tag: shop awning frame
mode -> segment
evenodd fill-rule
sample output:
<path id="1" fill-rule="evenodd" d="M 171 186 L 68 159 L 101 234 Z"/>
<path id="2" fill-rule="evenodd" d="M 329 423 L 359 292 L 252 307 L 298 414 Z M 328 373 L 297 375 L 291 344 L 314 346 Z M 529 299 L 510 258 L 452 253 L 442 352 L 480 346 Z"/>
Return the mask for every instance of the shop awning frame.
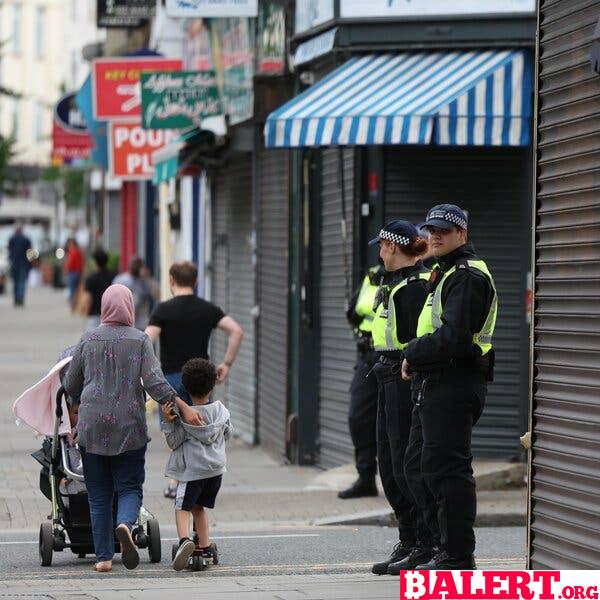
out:
<path id="1" fill-rule="evenodd" d="M 376 55 L 372 54 L 352 58 L 319 82 L 275 111 L 268 117 L 265 127 L 265 145 L 270 148 L 283 147 L 424 144 L 464 146 L 525 146 L 529 143 L 531 128 L 533 80 L 533 62 L 529 51 L 520 49 L 437 52 L 418 52 Z"/>

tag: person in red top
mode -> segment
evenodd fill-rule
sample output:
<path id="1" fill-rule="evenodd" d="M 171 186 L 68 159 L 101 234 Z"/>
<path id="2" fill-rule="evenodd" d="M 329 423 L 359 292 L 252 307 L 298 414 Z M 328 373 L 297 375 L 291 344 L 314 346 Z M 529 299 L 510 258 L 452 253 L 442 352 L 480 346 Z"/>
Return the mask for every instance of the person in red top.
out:
<path id="1" fill-rule="evenodd" d="M 76 294 L 84 269 L 84 256 L 77 242 L 74 238 L 68 238 L 66 244 L 66 252 L 65 269 L 67 276 L 68 298 L 72 311 L 75 308 Z"/>

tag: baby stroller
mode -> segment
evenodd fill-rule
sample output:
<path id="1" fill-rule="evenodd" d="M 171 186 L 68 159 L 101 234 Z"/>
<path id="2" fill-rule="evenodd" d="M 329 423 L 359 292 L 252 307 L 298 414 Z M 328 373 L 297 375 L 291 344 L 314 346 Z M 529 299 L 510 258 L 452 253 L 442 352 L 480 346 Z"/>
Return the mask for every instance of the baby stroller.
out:
<path id="1" fill-rule="evenodd" d="M 52 512 L 47 521 L 41 523 L 39 537 L 39 556 L 41 566 L 51 566 L 53 552 L 62 552 L 66 547 L 83 559 L 88 554 L 93 554 L 94 550 L 87 492 L 82 471 L 72 464 L 77 452 L 72 452 L 73 448 L 69 448 L 64 435 L 59 434 L 63 417 L 63 399 L 67 399 L 64 389 L 61 385 L 56 395 L 55 421 L 53 435 L 45 438 L 42 448 L 31 455 L 43 466 L 40 475 L 40 490 L 52 503 Z M 132 531 L 132 537 L 138 548 L 148 548 L 150 562 L 157 563 L 161 561 L 161 540 L 159 522 L 142 506 L 136 523 Z M 120 552 L 118 541 L 114 552 Z"/>

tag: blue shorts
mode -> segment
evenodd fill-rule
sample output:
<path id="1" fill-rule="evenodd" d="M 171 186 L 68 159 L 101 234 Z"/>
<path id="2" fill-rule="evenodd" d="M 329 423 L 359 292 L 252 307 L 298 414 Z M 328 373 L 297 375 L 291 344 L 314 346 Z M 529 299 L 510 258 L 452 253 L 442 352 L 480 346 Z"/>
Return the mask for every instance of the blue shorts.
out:
<path id="1" fill-rule="evenodd" d="M 176 495 L 175 504 L 176 510 L 191 511 L 194 506 L 201 506 L 207 508 L 214 508 L 216 498 L 221 486 L 222 480 L 222 475 L 200 480 L 185 482 L 179 482 Z"/>

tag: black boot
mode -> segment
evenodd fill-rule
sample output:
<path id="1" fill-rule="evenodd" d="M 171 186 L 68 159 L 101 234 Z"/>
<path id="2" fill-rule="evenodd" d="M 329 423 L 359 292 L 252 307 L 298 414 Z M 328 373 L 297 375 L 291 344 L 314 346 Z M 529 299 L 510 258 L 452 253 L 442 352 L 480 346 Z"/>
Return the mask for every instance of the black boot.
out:
<path id="1" fill-rule="evenodd" d="M 450 555 L 447 551 L 443 550 L 435 554 L 432 559 L 427 562 L 416 566 L 414 570 L 476 570 L 475 560 L 473 555 L 459 556 Z"/>
<path id="2" fill-rule="evenodd" d="M 416 566 L 426 563 L 432 559 L 435 554 L 435 549 L 431 547 L 418 544 L 411 550 L 410 554 L 401 560 L 400 561 L 391 563 L 388 567 L 387 573 L 390 575 L 399 575 L 402 570 L 416 570 Z"/>
<path id="3" fill-rule="evenodd" d="M 375 480 L 375 478 L 359 477 L 350 487 L 338 493 L 338 498 L 343 499 L 347 499 L 365 497 L 373 497 L 378 496 L 378 492 Z"/>
<path id="4" fill-rule="evenodd" d="M 389 565 L 392 563 L 398 562 L 410 554 L 413 545 L 400 542 L 395 545 L 391 554 L 387 560 L 374 564 L 372 568 L 372 573 L 379 575 L 387 574 Z"/>

